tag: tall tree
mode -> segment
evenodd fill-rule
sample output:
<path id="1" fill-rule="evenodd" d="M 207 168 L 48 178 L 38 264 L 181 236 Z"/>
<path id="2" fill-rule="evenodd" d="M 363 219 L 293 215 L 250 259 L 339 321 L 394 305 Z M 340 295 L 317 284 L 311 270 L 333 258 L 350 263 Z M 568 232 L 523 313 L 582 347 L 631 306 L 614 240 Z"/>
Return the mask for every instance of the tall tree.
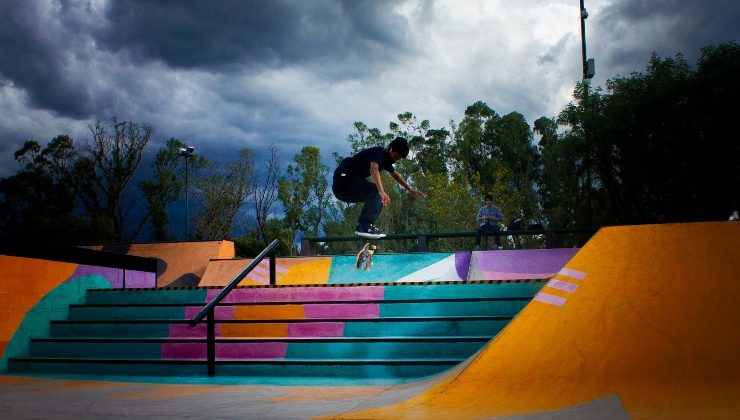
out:
<path id="1" fill-rule="evenodd" d="M 218 240 L 231 237 L 234 219 L 246 200 L 253 192 L 254 168 L 253 155 L 251 149 L 245 148 L 240 151 L 238 159 L 223 166 L 210 165 L 206 170 L 208 172 L 204 177 L 194 179 L 195 191 L 202 209 L 196 216 L 194 222 L 196 238 L 206 240 Z"/>
<path id="2" fill-rule="evenodd" d="M 168 241 L 173 239 L 169 229 L 169 218 L 168 206 L 182 198 L 185 193 L 185 179 L 183 159 L 190 159 L 189 166 L 190 173 L 196 174 L 204 167 L 208 165 L 208 160 L 201 156 L 183 157 L 180 153 L 180 149 L 187 147 L 185 143 L 175 138 L 170 138 L 163 149 L 158 151 L 151 165 L 153 172 L 153 177 L 143 181 L 139 185 L 146 201 L 147 211 L 146 217 L 142 221 L 142 225 L 148 222 L 151 226 L 155 241 Z"/>
<path id="3" fill-rule="evenodd" d="M 91 142 L 77 146 L 69 136 L 62 135 L 55 138 L 42 151 L 38 142 L 29 141 L 16 157 L 28 160 L 22 174 L 23 178 L 35 177 L 40 187 L 31 187 L 35 193 L 41 192 L 48 186 L 61 189 L 55 196 L 56 203 L 46 203 L 51 208 L 57 204 L 69 209 L 70 194 L 73 202 L 72 209 L 67 214 L 72 213 L 77 221 L 82 221 L 92 233 L 81 235 L 88 240 L 99 242 L 129 242 L 133 236 L 124 237 L 126 224 L 134 218 L 129 214 L 135 206 L 134 200 L 127 200 L 131 193 L 130 182 L 141 161 L 144 148 L 150 140 L 153 130 L 152 126 L 129 122 L 119 122 L 114 116 L 110 128 L 98 122 L 90 126 Z M 79 235 L 70 235 L 68 241 L 82 237 Z M 20 206 L 21 201 L 15 201 Z"/>
<path id="4" fill-rule="evenodd" d="M 731 185 L 740 178 L 740 152 L 731 125 L 733 110 L 738 108 L 740 89 L 734 76 L 740 68 L 740 47 L 734 43 L 704 48 L 696 70 L 692 69 L 681 54 L 671 58 L 652 57 L 645 72 L 609 80 L 606 85 L 607 93 L 595 92 L 585 95 L 582 85 L 575 91 L 576 103 L 568 105 L 557 120 L 567 128 L 564 135 L 574 146 L 561 150 L 572 154 L 566 158 L 582 164 L 583 184 L 588 194 L 579 194 L 588 203 L 593 203 L 594 221 L 596 225 L 673 222 L 723 219 L 737 206 L 739 193 Z M 588 182 L 588 173 L 593 176 L 592 183 Z"/>
<path id="5" fill-rule="evenodd" d="M 124 226 L 135 203 L 126 200 L 131 192 L 129 184 L 142 159 L 144 148 L 149 142 L 153 133 L 153 127 L 146 124 L 140 125 L 135 122 L 119 121 L 114 117 L 109 128 L 99 121 L 89 127 L 92 139 L 89 144 L 82 146 L 84 152 L 69 170 L 80 178 L 74 184 L 77 195 L 95 225 L 109 228 L 113 241 L 128 242 L 133 238 L 124 238 Z"/>
<path id="6" fill-rule="evenodd" d="M 279 180 L 279 198 L 285 209 L 285 220 L 293 229 L 301 231 L 311 235 L 318 235 L 324 223 L 329 219 L 333 218 L 336 211 L 332 194 L 329 190 L 329 185 L 327 180 L 329 169 L 326 165 L 322 164 L 319 147 L 307 146 L 302 148 L 300 154 L 294 156 L 294 165 L 288 165 L 287 176 Z"/>
<path id="7" fill-rule="evenodd" d="M 253 199 L 257 223 L 257 235 L 262 245 L 266 247 L 269 244 L 271 236 L 268 230 L 268 221 L 274 205 L 278 200 L 278 180 L 280 173 L 280 165 L 277 146 L 272 145 L 270 149 L 270 157 L 264 163 L 264 173 L 261 180 L 257 179 L 257 172 L 255 172 Z"/>
<path id="8" fill-rule="evenodd" d="M 24 165 L 15 175 L 0 179 L 0 238 L 7 240 L 24 240 L 68 244 L 90 243 L 97 242 L 106 237 L 101 232 L 91 228 L 87 222 L 75 212 L 75 191 L 73 185 L 75 180 L 65 169 L 76 156 L 73 140 L 67 135 L 56 136 L 42 151 L 41 145 L 35 140 L 26 141 L 23 147 L 15 152 L 15 158 Z"/>

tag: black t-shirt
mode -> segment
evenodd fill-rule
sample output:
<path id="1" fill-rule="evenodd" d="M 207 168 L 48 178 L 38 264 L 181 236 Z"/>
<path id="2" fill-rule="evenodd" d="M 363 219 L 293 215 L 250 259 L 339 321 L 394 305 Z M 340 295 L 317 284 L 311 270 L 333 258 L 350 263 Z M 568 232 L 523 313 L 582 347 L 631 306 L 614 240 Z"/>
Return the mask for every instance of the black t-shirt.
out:
<path id="1" fill-rule="evenodd" d="M 372 162 L 376 162 L 381 170 L 385 170 L 390 173 L 394 173 L 393 162 L 389 152 L 384 148 L 379 146 L 366 149 L 359 152 L 354 156 L 343 159 L 335 171 L 333 176 L 339 176 L 343 173 L 348 175 L 366 177 L 370 176 L 370 167 Z"/>

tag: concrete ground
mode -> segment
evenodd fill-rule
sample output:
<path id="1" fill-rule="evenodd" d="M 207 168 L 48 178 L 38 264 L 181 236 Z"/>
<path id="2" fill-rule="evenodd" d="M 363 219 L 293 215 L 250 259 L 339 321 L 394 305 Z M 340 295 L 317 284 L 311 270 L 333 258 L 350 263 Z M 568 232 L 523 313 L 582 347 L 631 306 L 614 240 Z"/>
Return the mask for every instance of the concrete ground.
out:
<path id="1" fill-rule="evenodd" d="M 123 382 L 26 377 L 5 375 L 0 377 L 0 418 L 15 419 L 122 419 L 126 418 L 147 419 L 177 418 L 240 419 L 303 419 L 319 417 L 331 418 L 338 414 L 396 403 L 409 398 L 429 387 L 430 380 L 410 384 L 366 386 L 279 386 L 200 384 L 169 384 L 138 382 Z M 629 419 L 617 396 L 611 396 L 590 403 L 558 411 L 506 418 L 528 420 L 551 419 Z"/>

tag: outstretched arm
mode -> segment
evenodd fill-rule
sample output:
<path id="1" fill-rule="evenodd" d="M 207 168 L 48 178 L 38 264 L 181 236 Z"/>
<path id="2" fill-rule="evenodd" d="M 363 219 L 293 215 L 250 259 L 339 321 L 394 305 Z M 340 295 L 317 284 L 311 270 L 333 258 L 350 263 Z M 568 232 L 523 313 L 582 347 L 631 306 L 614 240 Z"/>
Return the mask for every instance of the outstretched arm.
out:
<path id="1" fill-rule="evenodd" d="M 411 187 L 408 184 L 401 175 L 397 172 L 393 172 L 392 177 L 405 189 L 415 196 L 421 198 L 426 198 L 427 194 Z"/>
<path id="2" fill-rule="evenodd" d="M 370 166 L 370 170 L 371 176 L 378 190 L 381 200 L 382 204 L 387 207 L 390 203 L 390 198 L 384 189 L 380 175 L 378 162 L 371 162 Z"/>

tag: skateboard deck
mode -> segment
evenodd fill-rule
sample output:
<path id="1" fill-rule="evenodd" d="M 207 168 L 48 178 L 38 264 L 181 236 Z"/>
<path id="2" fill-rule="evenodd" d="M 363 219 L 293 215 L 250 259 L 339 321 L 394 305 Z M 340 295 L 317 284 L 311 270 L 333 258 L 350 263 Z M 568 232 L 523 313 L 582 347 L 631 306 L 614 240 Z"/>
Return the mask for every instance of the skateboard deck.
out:
<path id="1" fill-rule="evenodd" d="M 356 263 L 356 269 L 360 269 L 364 264 L 364 270 L 368 271 L 372 265 L 372 261 L 373 255 L 378 246 L 369 243 L 368 241 L 361 249 L 357 254 Z"/>

